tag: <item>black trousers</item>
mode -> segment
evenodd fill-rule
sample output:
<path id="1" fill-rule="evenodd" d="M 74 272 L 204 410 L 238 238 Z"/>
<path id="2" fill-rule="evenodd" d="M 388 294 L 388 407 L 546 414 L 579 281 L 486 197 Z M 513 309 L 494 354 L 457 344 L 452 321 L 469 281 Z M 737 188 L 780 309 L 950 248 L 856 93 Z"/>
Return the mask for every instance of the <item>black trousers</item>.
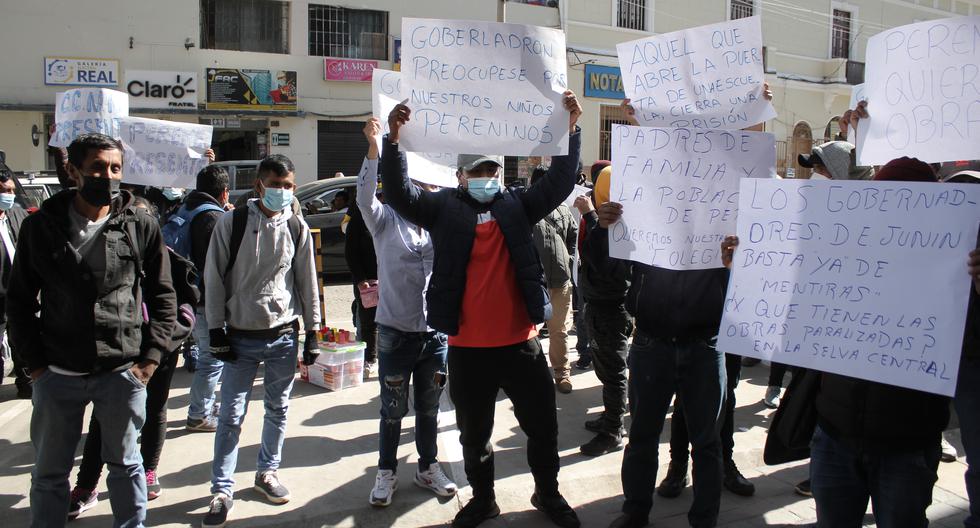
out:
<path id="1" fill-rule="evenodd" d="M 735 390 L 739 381 L 741 366 L 741 356 L 726 353 L 725 360 L 727 379 L 727 395 L 725 404 L 723 421 L 720 433 L 721 435 L 723 460 L 726 464 L 732 460 L 734 447 L 734 411 L 736 407 Z M 671 461 L 687 463 L 689 452 L 689 437 L 682 403 L 680 399 L 676 397 L 671 423 L 670 452 Z"/>
<path id="2" fill-rule="evenodd" d="M 146 410 L 146 420 L 141 432 L 141 442 L 140 449 L 145 470 L 156 470 L 161 454 L 167 431 L 167 404 L 172 379 L 175 372 L 179 354 L 173 352 L 167 356 L 154 373 L 147 385 Z M 83 456 L 76 481 L 78 488 L 95 489 L 99 482 L 104 464 L 101 453 L 101 427 L 93 414 L 83 449 Z"/>
<path id="3" fill-rule="evenodd" d="M 375 319 L 377 307 L 365 308 L 361 301 L 359 290 L 356 284 L 354 285 L 355 305 L 354 309 L 356 312 L 359 330 L 366 345 L 365 354 L 365 362 L 377 362 L 377 351 L 376 347 L 377 335 L 377 327 Z"/>
<path id="4" fill-rule="evenodd" d="M 555 388 L 552 372 L 544 355 L 538 337 L 525 342 L 503 347 L 487 348 L 449 347 L 448 362 L 450 395 L 456 410 L 456 417 L 463 452 L 465 472 L 472 488 L 474 497 L 487 497 L 493 493 L 494 479 L 494 461 L 491 440 L 497 394 L 501 388 L 513 403 L 515 415 L 521 428 L 527 437 L 527 460 L 538 491 L 546 495 L 557 493 L 558 488 L 557 477 L 559 466 Z"/>
<path id="5" fill-rule="evenodd" d="M 592 344 L 592 355 L 595 372 L 602 385 L 602 396 L 604 407 L 602 415 L 602 431 L 608 434 L 618 436 L 623 426 L 623 421 L 627 408 L 627 366 L 628 342 L 633 330 L 633 321 L 623 303 L 588 302 L 585 315 Z"/>

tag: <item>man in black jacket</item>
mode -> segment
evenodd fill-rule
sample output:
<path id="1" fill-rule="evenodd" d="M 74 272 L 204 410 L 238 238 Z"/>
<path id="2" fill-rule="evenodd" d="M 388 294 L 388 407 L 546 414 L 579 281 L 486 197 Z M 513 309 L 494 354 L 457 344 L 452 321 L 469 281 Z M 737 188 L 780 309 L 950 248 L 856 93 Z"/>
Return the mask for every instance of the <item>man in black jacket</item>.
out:
<path id="1" fill-rule="evenodd" d="M 692 527 L 701 528 L 716 526 L 722 485 L 721 415 L 725 400 L 726 378 L 724 354 L 713 346 L 720 323 L 729 273 L 727 269 L 690 270 L 678 271 L 659 268 L 634 262 L 631 266 L 630 283 L 626 306 L 635 319 L 636 329 L 628 358 L 630 374 L 629 405 L 632 420 L 622 466 L 622 480 L 625 499 L 622 516 L 613 521 L 609 528 L 630 528 L 646 526 L 653 501 L 658 464 L 659 442 L 668 409 L 675 392 L 684 403 L 693 456 L 694 498 L 687 518 Z M 622 217 L 622 205 L 608 201 L 598 208 L 598 226 L 588 234 L 585 259 L 594 262 L 608 261 L 611 267 L 620 264 L 608 256 L 608 228 Z"/>
<path id="2" fill-rule="evenodd" d="M 69 170 L 80 188 L 61 192 L 44 202 L 40 211 L 23 221 L 8 294 L 7 311 L 11 339 L 34 380 L 31 438 L 37 452 L 30 494 L 33 526 L 63 526 L 68 514 L 69 477 L 87 403 L 92 402 L 103 433 L 102 453 L 109 467 L 108 482 L 116 525 L 141 526 L 146 516 L 146 485 L 136 440 L 145 418 L 146 385 L 166 351 L 176 317 L 176 296 L 171 282 L 169 261 L 157 221 L 147 212 L 132 207 L 132 194 L 119 190 L 123 165 L 123 148 L 119 142 L 101 134 L 85 134 L 68 146 Z M 142 331 L 144 301 L 150 318 L 146 329 Z"/>
<path id="3" fill-rule="evenodd" d="M 190 221 L 190 257 L 199 275 L 203 276 L 209 246 L 213 230 L 228 204 L 230 177 L 225 169 L 216 165 L 209 165 L 198 172 L 195 190 L 188 195 L 183 206 L 187 211 L 199 211 Z M 211 355 L 209 332 L 205 308 L 205 297 L 204 280 L 199 280 L 200 302 L 195 311 L 196 319 L 193 334 L 199 350 L 190 391 L 186 428 L 191 431 L 214 432 L 217 427 L 217 419 L 213 412 L 216 388 L 223 369 L 223 362 Z"/>
<path id="4" fill-rule="evenodd" d="M 370 281 L 377 281 L 378 273 L 377 259 L 371 234 L 368 230 L 360 211 L 358 207 L 348 208 L 344 197 L 345 208 L 350 219 L 346 229 L 345 238 L 345 258 L 353 279 L 354 298 L 359 333 L 361 338 L 366 343 L 364 375 L 366 380 L 376 369 L 377 361 L 376 339 L 377 333 L 377 326 L 375 322 L 377 306 L 365 307 L 360 296 L 360 289 L 369 286 Z"/>
<path id="5" fill-rule="evenodd" d="M 18 234 L 23 221 L 28 213 L 15 203 L 15 185 L 12 175 L 6 167 L 0 161 L 0 237 L 2 241 L 0 245 L 0 306 L 5 305 L 6 293 L 10 279 Z M 9 358 L 12 364 L 18 398 L 25 399 L 31 398 L 30 378 L 23 370 L 22 366 L 15 353 L 10 353 Z M 6 338 L 6 315 L 0 312 L 0 339 L 4 340 L 0 345 L 6 348 L 5 352 L 11 349 Z M 0 359 L 0 377 L 4 371 L 3 359 Z"/>
<path id="6" fill-rule="evenodd" d="M 452 526 L 470 528 L 500 514 L 493 491 L 493 456 L 490 442 L 496 396 L 501 388 L 511 398 L 519 424 L 528 437 L 527 454 L 536 488 L 530 502 L 562 527 L 579 527 L 578 518 L 558 491 L 557 477 L 559 466 L 554 382 L 534 327 L 548 319 L 551 312 L 541 264 L 531 236 L 532 226 L 561 204 L 574 188 L 581 141 L 576 124 L 582 110 L 571 91 L 564 93 L 564 106 L 570 113 L 568 155 L 554 157 L 548 173 L 538 184 L 522 192 L 502 188 L 503 156 L 463 155 L 458 156 L 459 188 L 423 193 L 408 177 L 406 156 L 397 149 L 400 127 L 410 119 L 410 109 L 400 104 L 389 115 L 390 135 L 384 140 L 381 172 L 387 203 L 405 219 L 431 233 L 434 251 L 433 269 L 426 295 L 428 309 L 427 322 L 433 329 L 449 334 L 449 361 L 450 395 L 455 405 L 466 474 L 473 490 L 473 499 L 457 514 Z"/>

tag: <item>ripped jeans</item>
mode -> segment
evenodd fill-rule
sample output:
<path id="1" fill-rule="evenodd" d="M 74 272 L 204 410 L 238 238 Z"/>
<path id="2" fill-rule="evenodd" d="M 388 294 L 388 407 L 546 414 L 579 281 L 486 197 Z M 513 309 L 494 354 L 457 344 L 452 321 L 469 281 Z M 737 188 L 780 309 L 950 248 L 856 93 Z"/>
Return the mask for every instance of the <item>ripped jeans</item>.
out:
<path id="1" fill-rule="evenodd" d="M 378 469 L 397 471 L 397 454 L 401 432 L 401 420 L 408 413 L 409 381 L 414 388 L 414 406 L 416 417 L 416 446 L 419 456 L 419 470 L 424 471 L 437 461 L 437 421 L 440 397 L 446 382 L 447 370 L 447 336 L 438 332 L 404 332 L 391 327 L 378 324 L 378 343 L 379 380 L 381 388 L 381 409 L 379 458 Z"/>

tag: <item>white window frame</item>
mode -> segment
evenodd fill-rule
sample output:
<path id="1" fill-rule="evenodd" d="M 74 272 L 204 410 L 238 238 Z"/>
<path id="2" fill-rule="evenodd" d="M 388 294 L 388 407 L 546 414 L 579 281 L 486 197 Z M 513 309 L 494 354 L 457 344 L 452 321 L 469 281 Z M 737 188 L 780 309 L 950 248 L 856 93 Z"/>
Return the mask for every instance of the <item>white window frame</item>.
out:
<path id="1" fill-rule="evenodd" d="M 636 33 L 641 34 L 650 34 L 654 33 L 653 27 L 655 6 L 655 0 L 646 0 L 645 13 L 644 30 L 637 30 L 629 28 L 618 27 L 618 8 L 621 0 L 611 0 L 610 26 L 616 30 Z"/>
<path id="2" fill-rule="evenodd" d="M 752 0 L 753 8 L 753 16 L 762 16 L 761 8 L 762 10 L 761 0 Z M 733 20 L 731 17 L 731 6 L 732 0 L 726 0 L 726 20 Z"/>
<path id="3" fill-rule="evenodd" d="M 834 10 L 839 10 L 851 12 L 850 29 L 850 34 L 851 38 L 850 45 L 849 56 L 846 60 L 856 60 L 851 54 L 851 51 L 855 49 L 857 40 L 857 34 L 856 29 L 859 18 L 859 9 L 857 5 L 834 0 L 831 3 L 828 14 L 827 45 L 827 59 L 833 59 L 833 32 Z"/>

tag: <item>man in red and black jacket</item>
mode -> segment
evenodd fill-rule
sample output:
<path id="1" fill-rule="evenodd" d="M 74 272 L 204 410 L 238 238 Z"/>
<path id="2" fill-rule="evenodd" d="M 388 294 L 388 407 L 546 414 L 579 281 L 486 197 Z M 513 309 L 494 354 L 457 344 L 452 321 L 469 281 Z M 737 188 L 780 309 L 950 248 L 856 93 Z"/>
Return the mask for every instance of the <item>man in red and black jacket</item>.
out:
<path id="1" fill-rule="evenodd" d="M 496 395 L 502 388 L 513 403 L 520 426 L 528 437 L 527 456 L 536 487 L 530 502 L 561 527 L 579 527 L 579 519 L 558 491 L 557 420 L 553 377 L 537 336 L 536 326 L 552 315 L 542 266 L 532 238 L 532 226 L 561 204 L 574 187 L 581 140 L 576 123 L 582 111 L 573 92 L 564 92 L 564 106 L 570 112 L 568 156 L 555 156 L 548 172 L 539 183 L 523 192 L 502 188 L 503 156 L 459 154 L 458 165 L 459 188 L 423 193 L 408 177 L 406 156 L 397 149 L 400 128 L 410 119 L 410 109 L 398 104 L 389 116 L 390 135 L 384 140 L 381 172 L 387 203 L 406 220 L 429 231 L 433 239 L 434 257 L 432 274 L 426 294 L 429 326 L 450 336 L 448 364 L 451 397 L 455 405 L 466 474 L 473 491 L 473 498 L 457 515 L 452 526 L 462 528 L 473 527 L 500 513 L 493 491 L 493 457 L 490 444 Z"/>

